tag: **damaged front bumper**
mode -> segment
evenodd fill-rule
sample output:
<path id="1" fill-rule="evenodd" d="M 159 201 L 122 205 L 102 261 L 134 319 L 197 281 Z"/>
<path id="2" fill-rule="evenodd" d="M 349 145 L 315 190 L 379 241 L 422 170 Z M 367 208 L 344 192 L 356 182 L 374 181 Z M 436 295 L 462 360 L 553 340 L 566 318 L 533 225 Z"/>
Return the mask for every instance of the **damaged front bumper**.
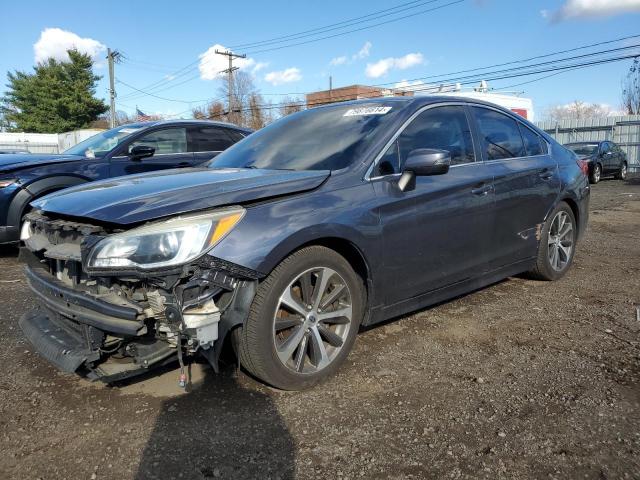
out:
<path id="1" fill-rule="evenodd" d="M 70 222 L 57 222 L 61 228 L 41 217 L 35 231 L 37 249 L 21 248 L 21 258 L 26 264 L 26 276 L 30 287 L 39 300 L 40 308 L 27 313 L 20 319 L 19 324 L 28 340 L 43 357 L 63 371 L 82 375 L 94 380 L 112 382 L 143 373 L 151 368 L 164 365 L 184 356 L 189 357 L 202 354 L 217 371 L 219 358 L 225 338 L 230 331 L 244 322 L 257 285 L 258 273 L 208 256 L 178 270 L 167 272 L 149 272 L 142 275 L 103 272 L 88 274 L 82 264 L 82 244 L 91 240 L 78 233 L 84 229 Z"/>

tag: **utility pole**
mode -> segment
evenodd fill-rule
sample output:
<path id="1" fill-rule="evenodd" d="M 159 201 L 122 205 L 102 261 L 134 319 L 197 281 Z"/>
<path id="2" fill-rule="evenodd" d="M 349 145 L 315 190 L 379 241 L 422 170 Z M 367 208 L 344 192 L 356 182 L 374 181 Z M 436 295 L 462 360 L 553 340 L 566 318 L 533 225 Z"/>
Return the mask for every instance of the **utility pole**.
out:
<path id="1" fill-rule="evenodd" d="M 109 74 L 109 78 L 110 86 L 109 90 L 110 98 L 110 128 L 114 128 L 116 125 L 116 120 L 115 99 L 116 95 L 115 88 L 115 82 L 114 65 L 120 58 L 121 54 L 117 51 L 112 51 L 109 47 L 107 50 L 107 55 Z"/>
<path id="2" fill-rule="evenodd" d="M 233 92 L 233 72 L 239 68 L 233 66 L 233 58 L 246 58 L 246 54 L 235 54 L 230 51 L 221 51 L 216 49 L 215 52 L 217 54 L 224 55 L 228 57 L 229 67 L 220 73 L 228 73 L 228 118 L 231 117 L 231 113 L 233 112 L 234 101 Z"/>

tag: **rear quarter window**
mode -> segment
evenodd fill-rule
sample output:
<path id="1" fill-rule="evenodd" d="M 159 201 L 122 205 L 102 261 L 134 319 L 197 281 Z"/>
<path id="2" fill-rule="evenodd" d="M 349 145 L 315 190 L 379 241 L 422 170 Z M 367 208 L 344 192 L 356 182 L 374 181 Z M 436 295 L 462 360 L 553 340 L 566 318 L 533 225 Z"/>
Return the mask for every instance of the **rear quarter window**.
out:
<path id="1" fill-rule="evenodd" d="M 527 156 L 533 156 L 542 155 L 546 153 L 546 144 L 542 138 L 539 135 L 523 124 L 520 124 L 521 132 L 524 144 L 525 151 Z"/>

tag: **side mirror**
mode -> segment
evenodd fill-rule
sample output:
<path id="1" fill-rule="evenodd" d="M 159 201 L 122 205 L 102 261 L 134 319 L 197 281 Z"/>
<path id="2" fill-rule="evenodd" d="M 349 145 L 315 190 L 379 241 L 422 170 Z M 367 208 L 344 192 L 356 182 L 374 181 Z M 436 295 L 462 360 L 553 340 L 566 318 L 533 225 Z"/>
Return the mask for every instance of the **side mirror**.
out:
<path id="1" fill-rule="evenodd" d="M 142 145 L 136 145 L 130 149 L 129 156 L 135 160 L 139 160 L 153 156 L 155 152 L 155 148 L 150 146 Z"/>
<path id="2" fill-rule="evenodd" d="M 439 175 L 447 173 L 449 169 L 451 161 L 450 151 L 435 149 L 428 149 L 417 149 L 410 152 L 404 166 L 404 170 L 399 182 L 399 187 L 403 192 L 414 184 L 415 176 L 422 176 Z"/>

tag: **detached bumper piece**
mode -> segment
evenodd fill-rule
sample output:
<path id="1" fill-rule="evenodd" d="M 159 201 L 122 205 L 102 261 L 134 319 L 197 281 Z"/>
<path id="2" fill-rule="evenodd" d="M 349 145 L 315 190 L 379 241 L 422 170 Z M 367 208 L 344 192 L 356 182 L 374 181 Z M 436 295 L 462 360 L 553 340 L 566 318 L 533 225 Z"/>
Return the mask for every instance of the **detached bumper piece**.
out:
<path id="1" fill-rule="evenodd" d="M 51 321 L 45 313 L 38 310 L 34 310 L 23 315 L 19 321 L 19 325 L 27 338 L 41 356 L 65 372 L 74 373 L 87 362 L 92 362 L 98 360 L 100 356 L 98 351 L 92 351 L 81 337 Z"/>

